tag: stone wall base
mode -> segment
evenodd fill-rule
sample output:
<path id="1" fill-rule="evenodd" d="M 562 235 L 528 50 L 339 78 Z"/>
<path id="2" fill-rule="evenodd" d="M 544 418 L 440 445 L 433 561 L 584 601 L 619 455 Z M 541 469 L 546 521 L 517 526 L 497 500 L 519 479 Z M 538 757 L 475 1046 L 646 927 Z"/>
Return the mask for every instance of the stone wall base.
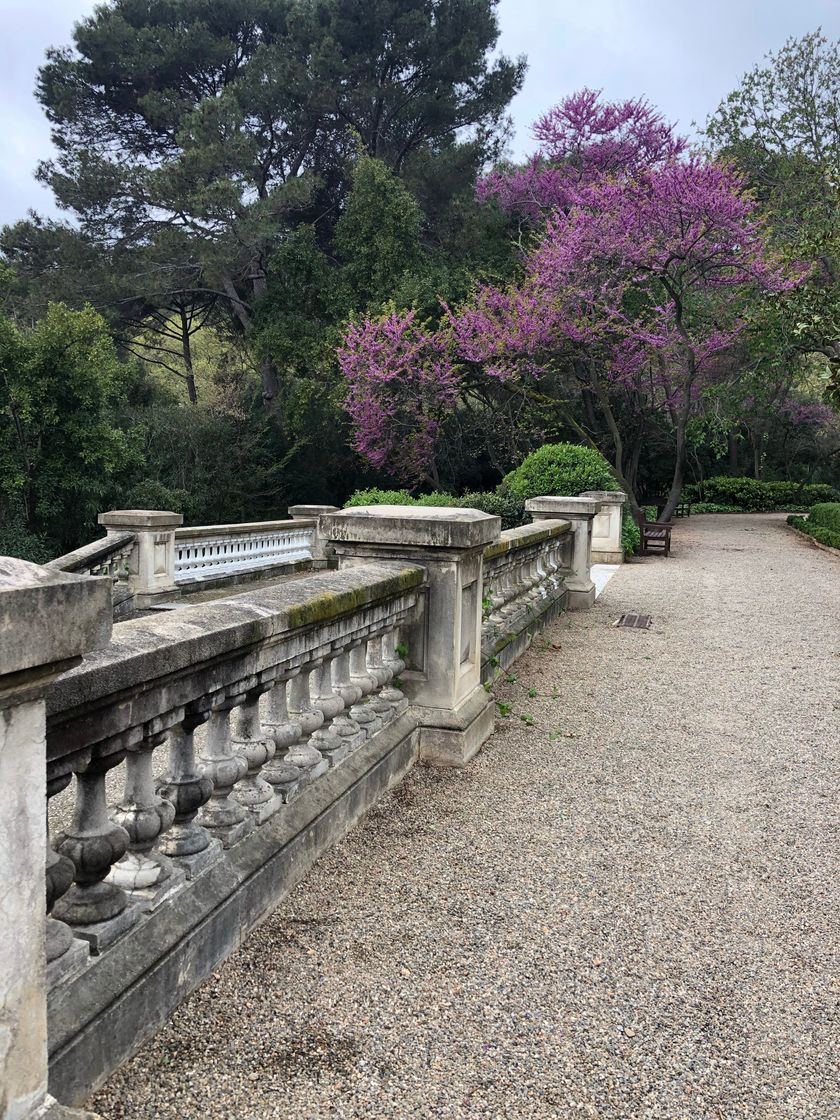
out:
<path id="1" fill-rule="evenodd" d="M 494 725 L 494 707 L 484 688 L 479 686 L 453 711 L 416 707 L 414 711 L 420 727 L 419 736 L 420 759 L 428 765 L 447 767 L 461 767 L 467 764 L 478 752 L 483 744 L 492 733 Z"/>
<path id="2" fill-rule="evenodd" d="M 622 550 L 610 551 L 612 550 L 599 550 L 592 548 L 591 559 L 592 564 L 619 564 L 623 563 L 625 558 Z"/>

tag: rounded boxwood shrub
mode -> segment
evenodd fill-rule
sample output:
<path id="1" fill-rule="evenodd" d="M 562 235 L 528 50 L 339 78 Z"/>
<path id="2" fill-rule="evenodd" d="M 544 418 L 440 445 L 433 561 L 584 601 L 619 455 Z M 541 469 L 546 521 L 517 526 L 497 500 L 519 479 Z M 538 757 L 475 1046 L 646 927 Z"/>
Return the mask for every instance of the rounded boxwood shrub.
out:
<path id="1" fill-rule="evenodd" d="M 505 477 L 500 488 L 505 493 L 514 494 L 524 499 L 545 495 L 562 496 L 577 496 L 586 490 L 615 490 L 619 488 L 608 462 L 600 453 L 590 448 L 569 443 L 545 445 L 527 456 L 522 463 Z"/>

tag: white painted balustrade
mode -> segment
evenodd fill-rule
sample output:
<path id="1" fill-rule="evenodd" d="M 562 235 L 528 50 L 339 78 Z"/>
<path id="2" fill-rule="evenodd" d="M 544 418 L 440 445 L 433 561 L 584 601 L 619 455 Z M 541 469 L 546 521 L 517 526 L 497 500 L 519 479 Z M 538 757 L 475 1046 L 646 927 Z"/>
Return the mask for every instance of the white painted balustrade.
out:
<path id="1" fill-rule="evenodd" d="M 189 584 L 235 575 L 245 575 L 284 565 L 311 563 L 316 532 L 316 520 L 300 520 L 181 528 L 175 531 L 174 554 L 174 577 L 176 585 L 182 588 Z"/>

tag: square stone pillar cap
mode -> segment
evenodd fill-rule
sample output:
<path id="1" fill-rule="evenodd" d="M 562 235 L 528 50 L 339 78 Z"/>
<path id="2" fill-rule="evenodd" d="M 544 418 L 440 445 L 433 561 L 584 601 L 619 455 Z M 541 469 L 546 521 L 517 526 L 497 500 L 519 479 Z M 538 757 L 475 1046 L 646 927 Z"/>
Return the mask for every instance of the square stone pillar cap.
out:
<path id="1" fill-rule="evenodd" d="M 0 557 L 0 692 L 3 675 L 34 669 L 77 657 L 91 650 L 108 645 L 112 630 L 112 581 L 108 576 L 92 577 L 63 572 L 9 557 Z"/>
<path id="2" fill-rule="evenodd" d="M 599 512 L 601 503 L 591 498 L 583 497 L 548 496 L 539 496 L 527 500 L 525 506 L 526 512 L 576 518 L 593 517 Z"/>
<path id="3" fill-rule="evenodd" d="M 623 505 L 627 500 L 627 494 L 623 491 L 588 491 L 582 492 L 581 497 L 593 499 L 600 502 Z"/>
<path id="4" fill-rule="evenodd" d="M 497 539 L 501 530 L 501 517 L 468 508 L 377 505 L 353 507 L 325 515 L 321 519 L 321 535 L 334 542 L 371 543 L 393 548 L 403 545 L 413 546 L 469 549 L 483 547 Z"/>
<path id="5" fill-rule="evenodd" d="M 131 530 L 136 529 L 170 529 L 180 527 L 183 523 L 183 515 L 170 511 L 138 510 L 116 510 L 102 513 L 98 515 L 98 523 L 109 529 Z"/>
<path id="6" fill-rule="evenodd" d="M 341 508 L 334 505 L 317 505 L 300 504 L 288 507 L 288 513 L 289 517 L 295 519 L 319 517 L 321 515 L 338 511 Z"/>

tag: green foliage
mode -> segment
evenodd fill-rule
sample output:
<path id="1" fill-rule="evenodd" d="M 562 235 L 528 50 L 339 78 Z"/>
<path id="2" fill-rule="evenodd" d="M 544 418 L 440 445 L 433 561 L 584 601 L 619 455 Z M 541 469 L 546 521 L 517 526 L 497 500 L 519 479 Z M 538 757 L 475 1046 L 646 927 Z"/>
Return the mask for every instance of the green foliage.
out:
<path id="1" fill-rule="evenodd" d="M 829 529 L 840 534 L 840 502 L 826 502 L 814 504 L 809 511 L 809 523 Z"/>
<path id="2" fill-rule="evenodd" d="M 456 505 L 466 508 L 474 508 L 501 518 L 501 526 L 502 530 L 516 527 L 527 522 L 523 499 L 516 494 L 508 493 L 499 490 L 486 492 L 468 492 L 454 500 Z"/>
<path id="3" fill-rule="evenodd" d="M 515 494 L 524 500 L 541 495 L 576 496 L 587 490 L 618 490 L 617 482 L 605 458 L 597 450 L 570 443 L 544 445 L 526 457 L 521 464 L 504 478 L 500 488 L 503 492 Z"/>
<path id="4" fill-rule="evenodd" d="M 692 514 L 706 514 L 723 513 L 742 512 L 737 506 L 713 502 L 698 501 L 691 504 L 691 510 Z"/>
<path id="5" fill-rule="evenodd" d="M 638 551 L 641 541 L 641 535 L 639 527 L 632 515 L 625 507 L 622 513 L 622 522 L 621 545 L 625 556 L 629 557 L 633 555 Z"/>
<path id="6" fill-rule="evenodd" d="M 808 519 L 795 515 L 788 516 L 787 523 L 821 543 L 832 548 L 840 549 L 840 503 L 821 503 L 812 507 Z"/>
<path id="7" fill-rule="evenodd" d="M 406 188 L 381 160 L 363 154 L 352 166 L 352 186 L 344 212 L 336 223 L 334 248 L 344 264 L 343 269 L 348 284 L 354 293 L 354 305 L 363 308 L 372 303 L 390 299 L 401 278 L 416 267 L 421 257 L 420 237 L 422 214 L 419 205 Z"/>
<path id="8" fill-rule="evenodd" d="M 373 488 L 353 492 L 345 506 L 378 505 L 382 504 L 472 508 L 501 517 L 502 529 L 511 528 L 526 523 L 524 501 L 519 496 L 498 492 L 469 492 L 459 497 L 439 491 L 413 497 L 407 490 L 389 490 Z"/>
<path id="9" fill-rule="evenodd" d="M 10 320 L 0 317 L 0 522 L 23 527 L 28 542 L 44 540 L 54 553 L 67 551 L 93 536 L 97 514 L 108 507 L 117 487 L 138 460 L 137 440 L 114 424 L 116 403 L 125 392 L 129 369 L 119 361 L 104 320 L 90 307 L 76 313 L 56 303 L 30 330 L 19 330 Z"/>
<path id="10" fill-rule="evenodd" d="M 760 481 L 752 478 L 721 476 L 708 479 L 699 486 L 686 488 L 688 492 L 699 495 L 700 501 L 724 506 L 744 512 L 781 511 L 805 507 L 820 501 L 831 501 L 840 496 L 834 487 L 822 484 L 807 484 L 785 481 Z"/>

